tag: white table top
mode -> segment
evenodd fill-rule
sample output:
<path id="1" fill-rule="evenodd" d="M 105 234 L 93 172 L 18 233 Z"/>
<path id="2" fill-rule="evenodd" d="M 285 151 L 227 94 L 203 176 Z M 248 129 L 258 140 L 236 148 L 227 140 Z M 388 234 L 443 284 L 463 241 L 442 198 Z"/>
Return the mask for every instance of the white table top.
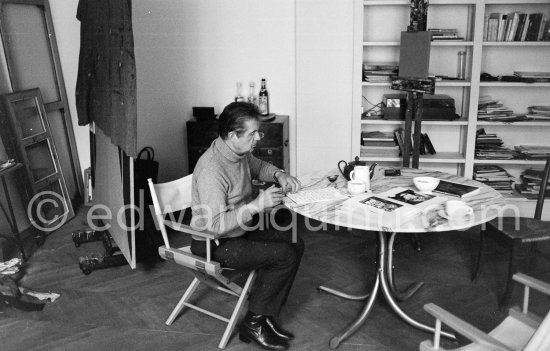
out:
<path id="1" fill-rule="evenodd" d="M 383 167 L 377 167 L 370 186 L 372 193 L 378 194 L 397 187 L 403 187 L 418 191 L 413 184 L 413 178 L 419 176 L 428 176 L 480 187 L 482 191 L 461 199 L 456 197 L 439 194 L 433 194 L 451 200 L 459 199 L 467 203 L 474 211 L 474 215 L 464 222 L 454 223 L 441 216 L 442 207 L 429 209 L 411 219 L 388 226 L 387 221 L 382 222 L 371 218 L 366 219 L 364 215 L 350 215 L 350 210 L 342 205 L 343 200 L 327 201 L 302 205 L 298 205 L 286 197 L 284 201 L 285 206 L 302 215 L 322 222 L 344 227 L 375 231 L 379 230 L 401 232 L 425 232 L 457 230 L 463 230 L 486 222 L 498 216 L 501 207 L 505 205 L 505 201 L 501 194 L 492 188 L 482 183 L 469 179 L 441 172 L 407 168 L 401 168 L 401 176 L 385 177 Z M 329 186 L 335 186 L 343 194 L 350 198 L 347 189 L 347 181 L 336 168 L 326 172 L 313 172 L 298 177 L 305 189 L 321 188 Z M 335 183 L 331 184 L 325 177 L 336 174 L 340 175 Z"/>

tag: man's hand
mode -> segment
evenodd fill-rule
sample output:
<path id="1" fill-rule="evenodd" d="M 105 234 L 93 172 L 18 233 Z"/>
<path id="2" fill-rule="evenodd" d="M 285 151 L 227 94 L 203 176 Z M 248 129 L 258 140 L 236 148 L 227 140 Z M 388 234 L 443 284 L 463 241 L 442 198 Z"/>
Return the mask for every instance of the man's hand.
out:
<path id="1" fill-rule="evenodd" d="M 281 172 L 277 172 L 275 175 L 278 181 L 281 186 L 281 188 L 285 193 L 288 192 L 292 193 L 296 192 L 300 189 L 301 185 L 300 181 L 296 178 L 288 175 L 288 174 Z"/>
<path id="2" fill-rule="evenodd" d="M 280 204 L 283 200 L 283 194 L 280 188 L 275 187 L 273 184 L 272 186 L 264 190 L 260 190 L 258 197 L 254 200 L 257 201 L 257 206 L 260 212 L 267 208 L 270 208 Z"/>

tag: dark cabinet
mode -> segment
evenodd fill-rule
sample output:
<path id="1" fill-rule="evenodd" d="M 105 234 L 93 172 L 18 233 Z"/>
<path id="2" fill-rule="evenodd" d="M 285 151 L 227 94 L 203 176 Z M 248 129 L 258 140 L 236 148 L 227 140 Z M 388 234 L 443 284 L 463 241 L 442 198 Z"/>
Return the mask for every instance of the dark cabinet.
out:
<path id="1" fill-rule="evenodd" d="M 267 122 L 261 122 L 260 127 L 260 131 L 264 133 L 264 138 L 259 141 L 253 152 L 254 155 L 259 158 L 289 172 L 289 135 L 288 116 L 277 116 L 274 120 Z M 187 122 L 187 136 L 188 146 L 189 172 L 192 172 L 199 158 L 211 145 L 212 141 L 218 137 L 218 121 L 199 121 L 193 119 Z"/>

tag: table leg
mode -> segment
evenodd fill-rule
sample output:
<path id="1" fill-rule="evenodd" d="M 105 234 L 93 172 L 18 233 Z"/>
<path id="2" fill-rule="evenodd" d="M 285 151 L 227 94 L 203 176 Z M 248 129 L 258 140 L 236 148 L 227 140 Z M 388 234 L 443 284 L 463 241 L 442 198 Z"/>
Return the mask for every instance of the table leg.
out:
<path id="1" fill-rule="evenodd" d="M 393 264 L 393 247 L 397 232 L 393 232 L 390 236 L 388 243 L 387 258 L 386 262 L 387 262 L 386 270 L 387 280 L 388 284 L 393 296 L 400 301 L 404 301 L 408 299 L 418 291 L 424 284 L 423 282 L 412 283 L 410 286 L 403 291 L 398 291 L 395 285 L 394 277 L 393 272 L 394 267 Z"/>
<path id="2" fill-rule="evenodd" d="M 362 301 L 367 299 L 371 294 L 369 293 L 362 295 L 353 295 L 339 291 L 339 290 L 334 289 L 323 286 L 319 286 L 317 289 L 320 291 L 323 291 L 331 294 L 345 299 L 350 300 Z"/>
<path id="3" fill-rule="evenodd" d="M 343 329 L 340 333 L 333 337 L 330 341 L 330 347 L 333 349 L 337 348 L 341 342 L 355 332 L 364 322 L 372 309 L 376 297 L 378 292 L 380 280 L 378 273 L 373 288 L 370 294 L 370 297 L 360 313 L 356 318 L 356 319 Z"/>
<path id="4" fill-rule="evenodd" d="M 393 280 L 392 270 L 393 258 L 391 252 L 396 233 L 391 233 L 389 241 L 387 238 L 387 233 L 381 230 L 378 235 L 378 254 L 377 265 L 378 269 L 376 278 L 371 294 L 363 297 L 369 296 L 368 300 L 360 313 L 354 320 L 335 336 L 330 341 L 330 347 L 333 349 L 337 348 L 341 342 L 354 333 L 364 323 L 373 307 L 373 306 L 380 287 L 386 301 L 394 312 L 402 319 L 409 324 L 418 329 L 430 332 L 434 332 L 435 329 L 416 321 L 401 310 L 394 298 L 394 287 L 389 282 Z M 361 296 L 355 296 L 346 294 L 339 291 L 321 286 L 318 288 L 338 296 L 354 300 L 359 300 Z M 416 283 L 404 294 L 407 299 L 414 294 L 423 283 Z M 441 331 L 441 335 L 453 340 L 457 339 L 453 334 Z"/>
<path id="5" fill-rule="evenodd" d="M 387 242 L 386 233 L 381 230 L 378 235 L 380 256 L 379 269 L 379 274 L 382 292 L 386 301 L 394 312 L 402 319 L 414 327 L 429 332 L 434 332 L 435 329 L 419 322 L 413 319 L 400 309 L 392 295 L 388 282 L 387 272 L 384 272 L 384 266 L 385 254 L 387 251 L 386 246 Z M 457 338 L 453 334 L 441 331 L 441 335 L 454 340 Z M 391 267 L 392 262 L 388 262 L 388 266 Z"/>

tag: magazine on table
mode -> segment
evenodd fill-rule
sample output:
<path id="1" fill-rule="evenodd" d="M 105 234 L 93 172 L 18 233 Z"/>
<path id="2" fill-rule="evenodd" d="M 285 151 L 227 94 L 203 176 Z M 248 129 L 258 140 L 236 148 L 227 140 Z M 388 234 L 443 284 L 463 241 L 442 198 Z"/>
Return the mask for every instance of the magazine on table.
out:
<path id="1" fill-rule="evenodd" d="M 439 185 L 432 191 L 435 193 L 443 194 L 452 196 L 461 197 L 461 198 L 471 196 L 479 193 L 481 188 L 477 186 L 468 185 L 449 181 L 445 180 L 440 180 Z"/>
<path id="2" fill-rule="evenodd" d="M 408 188 L 398 187 L 382 193 L 376 194 L 367 194 L 351 198 L 342 204 L 346 214 L 351 216 L 354 223 L 364 221 L 372 226 L 394 228 L 404 224 L 430 208 L 437 208 L 447 199 L 433 194 L 425 194 Z"/>

